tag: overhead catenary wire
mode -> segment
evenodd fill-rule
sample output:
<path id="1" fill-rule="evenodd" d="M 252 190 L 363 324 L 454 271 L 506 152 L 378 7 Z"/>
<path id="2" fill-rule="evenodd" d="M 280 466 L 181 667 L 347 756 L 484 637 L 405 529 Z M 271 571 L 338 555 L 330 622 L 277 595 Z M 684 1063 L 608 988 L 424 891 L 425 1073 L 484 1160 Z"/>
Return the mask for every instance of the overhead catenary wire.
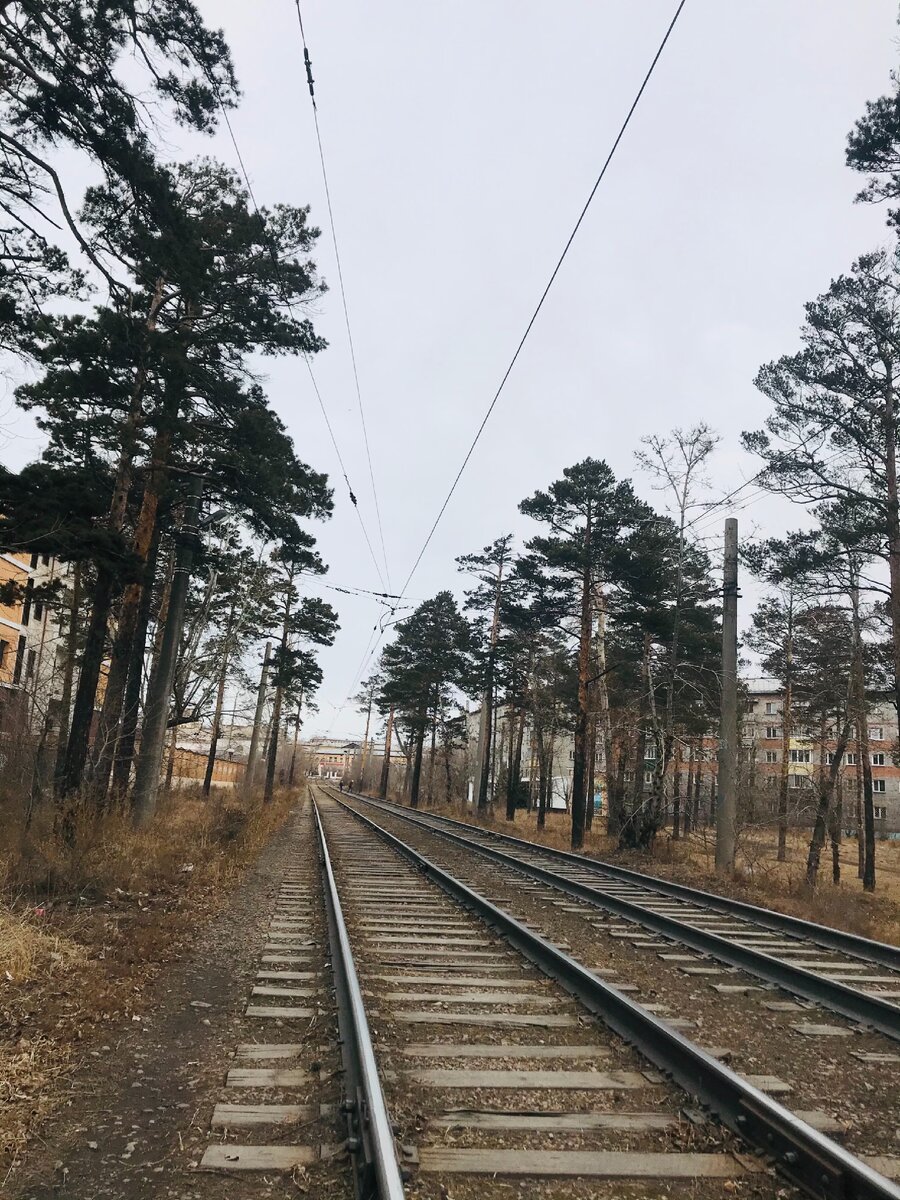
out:
<path id="1" fill-rule="evenodd" d="M 303 357 L 332 445 L 367 547 L 378 577 L 383 589 L 388 590 L 390 585 L 385 581 L 361 513 L 356 496 L 351 485 L 343 458 L 308 355 L 302 351 Z M 247 168 L 239 147 L 228 113 L 216 86 L 216 93 L 220 109 L 252 206 L 261 226 L 265 231 L 265 224 L 255 195 Z M 274 244 L 267 238 L 267 245 L 280 282 L 281 267 Z M 293 306 L 282 288 L 282 297 L 292 321 L 300 325 Z"/>
<path id="2" fill-rule="evenodd" d="M 354 342 L 332 202 L 331 193 L 321 132 L 310 56 L 307 44 L 299 0 L 294 0 L 300 32 L 308 88 L 310 96 L 327 208 L 350 356 L 365 451 L 387 586 L 390 589 L 390 576 L 381 515 L 366 421 Z"/>
<path id="3" fill-rule="evenodd" d="M 400 598 L 404 597 L 451 500 L 541 311 L 620 144 L 687 1 L 679 0 L 677 6 L 622 123 L 597 177 L 570 233 L 521 337 L 493 395 L 457 472 L 401 589 Z M 378 647 L 384 634 L 385 623 L 370 650 L 368 646 L 347 697 L 338 712 L 343 710 L 358 679 Z"/>
<path id="4" fill-rule="evenodd" d="M 680 0 L 609 151 L 598 175 L 570 233 L 521 337 L 494 393 L 467 451 L 401 590 L 401 595 L 405 593 L 438 527 L 522 351 L 612 161 L 676 24 L 685 6 L 686 0 Z"/>

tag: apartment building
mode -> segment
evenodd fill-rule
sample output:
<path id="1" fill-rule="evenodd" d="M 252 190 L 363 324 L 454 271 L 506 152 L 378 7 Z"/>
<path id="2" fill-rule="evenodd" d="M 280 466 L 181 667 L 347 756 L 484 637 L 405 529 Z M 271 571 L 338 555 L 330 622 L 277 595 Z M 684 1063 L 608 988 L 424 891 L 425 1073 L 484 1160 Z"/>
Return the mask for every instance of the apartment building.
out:
<path id="1" fill-rule="evenodd" d="M 58 719 L 64 657 L 59 617 L 54 608 L 41 598 L 44 585 L 67 579 L 69 569 L 47 554 L 0 554 L 0 585 L 10 583 L 16 584 L 17 595 L 0 608 L 0 733 L 13 734 L 24 731 L 39 735 L 49 721 L 50 729 Z"/>
<path id="2" fill-rule="evenodd" d="M 783 693 L 776 680 L 760 678 L 745 681 L 748 697 L 743 733 L 747 759 L 757 787 L 777 789 L 783 767 Z M 886 701 L 873 705 L 868 720 L 870 762 L 872 773 L 876 825 L 887 831 L 900 830 L 900 767 L 898 757 L 898 725 L 896 711 L 892 703 Z M 788 744 L 788 780 L 795 807 L 805 807 L 816 789 L 821 772 L 831 767 L 835 750 L 835 730 L 826 728 L 824 739 L 821 731 L 805 727 L 798 722 Z M 844 754 L 839 777 L 840 790 L 845 803 L 854 805 L 861 776 L 858 744 L 851 738 Z"/>

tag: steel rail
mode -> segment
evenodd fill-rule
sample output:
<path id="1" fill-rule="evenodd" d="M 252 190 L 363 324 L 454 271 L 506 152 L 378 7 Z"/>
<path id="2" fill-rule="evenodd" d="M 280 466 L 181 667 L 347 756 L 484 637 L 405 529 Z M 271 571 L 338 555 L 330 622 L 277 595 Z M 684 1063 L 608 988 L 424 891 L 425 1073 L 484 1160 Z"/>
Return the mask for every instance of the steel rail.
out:
<path id="1" fill-rule="evenodd" d="M 313 798 L 320 850 L 327 920 L 334 978 L 344 1074 L 344 1108 L 350 1133 L 347 1145 L 353 1165 L 358 1200 L 405 1200 L 402 1173 L 397 1159 L 392 1126 L 380 1081 L 367 1017 L 320 814 Z"/>
<path id="2" fill-rule="evenodd" d="M 811 1195 L 826 1200 L 900 1200 L 900 1188 L 790 1112 L 560 949 L 356 809 L 334 796 L 337 803 L 451 896 L 484 921 L 543 972 L 558 981 L 572 996 L 711 1112 L 749 1146 L 770 1158 L 780 1172 Z"/>
<path id="3" fill-rule="evenodd" d="M 637 885 L 670 897 L 699 905 L 729 916 L 741 917 L 772 931 L 804 938 L 825 948 L 900 971 L 900 947 L 870 939 L 748 903 L 622 867 L 585 855 L 559 849 L 434 813 L 428 813 L 429 819 L 514 845 L 620 881 Z M 406 815 L 401 806 L 360 796 L 371 803 L 383 803 L 391 810 Z"/>
<path id="4" fill-rule="evenodd" d="M 436 828 L 425 820 L 371 800 L 363 801 L 435 835 L 465 847 L 575 898 L 618 915 L 820 1005 L 900 1041 L 900 1007 L 751 947 L 746 946 L 664 914 L 643 908 L 639 903 L 600 892 L 590 885 L 566 877 L 545 867 L 529 862 L 446 829 Z"/>

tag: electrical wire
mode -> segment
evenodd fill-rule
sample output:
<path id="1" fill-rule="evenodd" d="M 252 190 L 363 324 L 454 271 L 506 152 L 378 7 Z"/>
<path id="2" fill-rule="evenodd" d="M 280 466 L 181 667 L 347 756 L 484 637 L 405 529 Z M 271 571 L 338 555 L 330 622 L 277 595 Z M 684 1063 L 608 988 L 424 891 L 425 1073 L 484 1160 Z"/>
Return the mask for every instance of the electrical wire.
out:
<path id="1" fill-rule="evenodd" d="M 401 590 L 401 595 L 405 593 L 431 541 L 499 399 L 573 243 L 620 144 L 687 0 L 679 0 L 677 7 L 606 158 L 552 272 L 486 411 L 456 475 Z"/>
<path id="2" fill-rule="evenodd" d="M 652 75 L 685 6 L 686 0 L 679 0 L 677 6 L 606 158 L 529 320 L 445 498 L 401 589 L 400 598 L 404 597 L 480 439 L 564 262 L 629 125 Z M 380 630 L 374 645 L 368 646 L 347 696 L 334 718 L 332 726 L 349 701 L 350 695 L 368 662 L 375 653 L 384 635 L 386 624 Z"/>
<path id="3" fill-rule="evenodd" d="M 391 586 L 384 534 L 361 390 L 356 356 L 335 222 L 314 86 L 311 61 L 306 40 L 299 0 L 295 0 L 308 87 L 310 96 L 327 208 L 334 252 L 355 388 L 373 498 L 387 587 Z"/>
<path id="4" fill-rule="evenodd" d="M 363 536 L 382 588 L 388 588 L 377 559 L 355 495 L 351 486 L 343 458 L 314 373 L 308 353 L 301 352 L 308 371 L 315 395 L 317 400 L 347 488 L 350 500 L 360 525 Z M 242 155 L 227 111 L 216 89 L 220 110 L 240 167 L 242 176 L 255 213 L 264 231 L 265 225 L 254 192 L 246 166 Z M 267 238 L 268 247 L 281 284 L 281 266 L 273 243 Z M 282 285 L 282 298 L 292 320 L 298 327 L 300 323 Z"/>

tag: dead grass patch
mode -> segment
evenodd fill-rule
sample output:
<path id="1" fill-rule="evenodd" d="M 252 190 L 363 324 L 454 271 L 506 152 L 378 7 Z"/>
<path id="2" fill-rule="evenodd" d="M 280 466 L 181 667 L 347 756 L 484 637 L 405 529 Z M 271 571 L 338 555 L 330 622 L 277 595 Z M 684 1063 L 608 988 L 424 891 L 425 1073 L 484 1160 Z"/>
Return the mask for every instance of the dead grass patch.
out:
<path id="1" fill-rule="evenodd" d="M 74 843 L 69 847 L 55 831 L 52 811 L 37 812 L 29 825 L 9 806 L 0 811 L 0 826 L 8 835 L 0 852 L 0 1184 L 18 1161 L 41 1125 L 60 1104 L 69 1077 L 89 1047 L 121 1020 L 140 1019 L 146 990 L 164 963 L 184 950 L 198 929 L 223 903 L 248 866 L 284 822 L 298 794 L 280 793 L 272 805 L 243 805 L 237 797 L 222 793 L 206 801 L 197 793 L 178 792 L 164 798 L 156 818 L 146 830 L 135 832 L 123 811 L 97 817 L 86 809 L 78 814 Z"/>

